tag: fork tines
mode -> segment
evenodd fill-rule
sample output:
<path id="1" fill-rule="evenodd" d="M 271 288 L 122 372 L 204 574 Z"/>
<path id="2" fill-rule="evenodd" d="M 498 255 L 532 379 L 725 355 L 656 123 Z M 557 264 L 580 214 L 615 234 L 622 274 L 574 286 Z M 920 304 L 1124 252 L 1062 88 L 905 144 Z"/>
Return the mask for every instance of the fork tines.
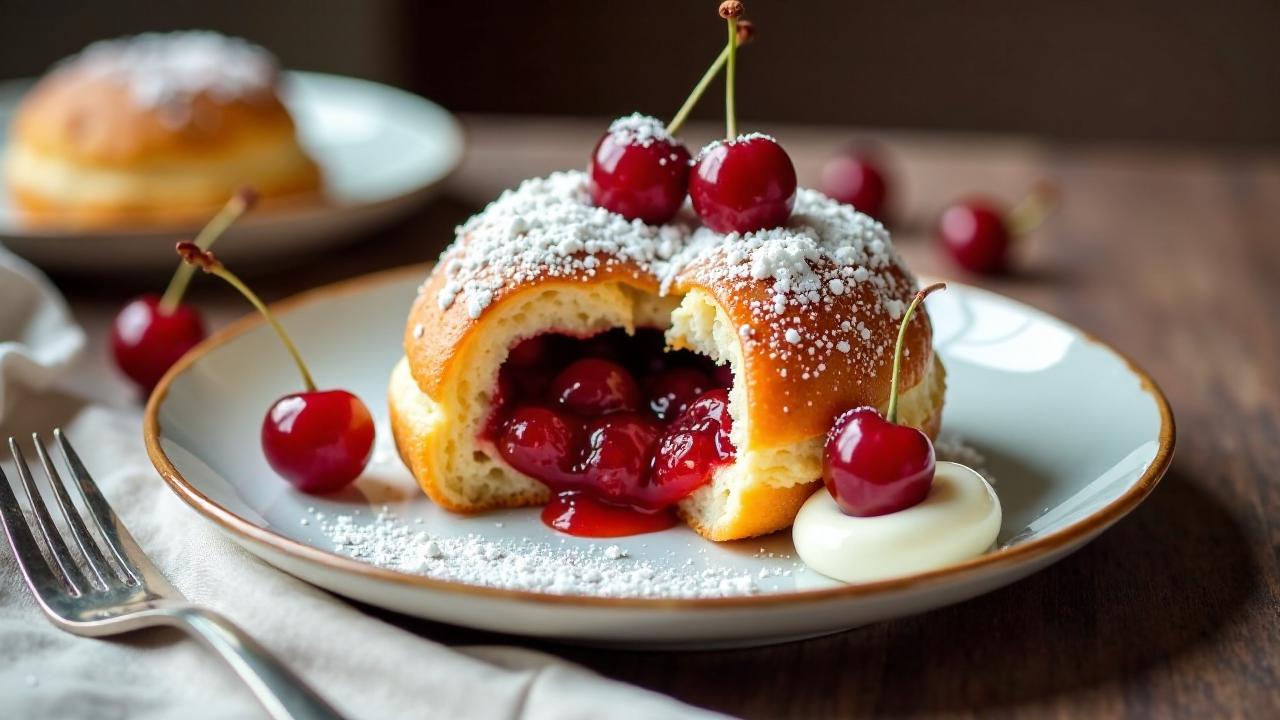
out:
<path id="1" fill-rule="evenodd" d="M 9 446 L 32 518 L 29 522 L 7 477 L 0 469 L 0 518 L 14 555 L 24 575 L 38 595 L 61 588 L 77 596 L 99 590 L 105 591 L 124 586 L 137 587 L 140 583 L 139 572 L 122 551 L 122 542 L 133 543 L 61 430 L 55 430 L 54 435 L 62 455 L 65 467 L 73 482 L 64 481 L 40 436 L 33 433 L 34 448 L 64 523 L 61 529 L 53 520 L 34 474 L 16 440 L 9 437 Z M 74 487 L 84 511 L 77 507 L 67 489 L 68 483 Z M 86 524 L 85 514 L 98 532 L 95 537 Z M 73 553 L 69 545 L 74 545 L 79 553 Z"/>

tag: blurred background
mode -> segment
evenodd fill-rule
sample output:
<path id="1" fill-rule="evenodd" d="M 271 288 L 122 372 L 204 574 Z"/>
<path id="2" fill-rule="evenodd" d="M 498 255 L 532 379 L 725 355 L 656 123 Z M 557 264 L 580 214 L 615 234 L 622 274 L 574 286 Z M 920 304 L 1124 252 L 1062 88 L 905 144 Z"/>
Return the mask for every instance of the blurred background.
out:
<path id="1" fill-rule="evenodd" d="M 1005 0 L 872 2 L 859 0 L 752 0 L 747 13 L 759 26 L 758 44 L 743 53 L 739 105 L 744 118 L 773 122 L 1024 133 L 1060 139 L 1242 145 L 1274 144 L 1280 141 L 1280 2 L 1249 0 L 1214 4 L 1193 0 L 1082 0 L 1070 3 Z M 252 39 L 277 53 L 287 67 L 359 76 L 407 88 L 458 112 L 617 116 L 638 109 L 664 118 L 672 114 L 723 42 L 721 27 L 714 19 L 714 1 L 671 0 L 625 3 L 578 0 L 521 3 L 493 0 L 297 0 L 197 2 L 10 2 L 0 23 L 0 77 L 31 76 L 95 39 L 149 30 L 210 28 Z M 697 115 L 719 119 L 721 107 L 712 95 Z"/>

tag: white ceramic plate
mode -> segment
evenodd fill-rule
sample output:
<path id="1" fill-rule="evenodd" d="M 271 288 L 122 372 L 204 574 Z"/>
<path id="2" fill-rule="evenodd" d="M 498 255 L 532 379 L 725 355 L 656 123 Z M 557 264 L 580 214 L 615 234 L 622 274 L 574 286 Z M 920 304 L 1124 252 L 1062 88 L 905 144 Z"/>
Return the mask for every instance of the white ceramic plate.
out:
<path id="1" fill-rule="evenodd" d="M 463 134 L 455 118 L 440 106 L 404 91 L 368 81 L 317 73 L 289 72 L 284 80 L 284 99 L 296 121 L 303 144 L 322 167 L 325 183 L 325 200 L 272 211 L 265 209 L 249 215 L 218 242 L 218 255 L 240 265 L 325 246 L 362 233 L 413 210 L 459 164 L 463 150 Z M 173 245 L 177 239 L 189 238 L 196 228 L 124 229 L 88 233 L 26 228 L 0 180 L 0 243 L 47 269 L 99 272 L 136 272 L 174 268 Z M 31 81 L 0 82 L 0 154 L 14 108 Z"/>
<path id="2" fill-rule="evenodd" d="M 272 334 L 252 317 L 208 340 L 173 369 L 150 400 L 146 419 L 147 448 L 158 470 L 177 493 L 246 548 L 290 573 L 342 595 L 412 615 L 482 629 L 589 643 L 671 647 L 753 645 L 827 633 L 957 602 L 1016 581 L 1082 546 L 1137 505 L 1156 485 L 1172 454 L 1174 428 L 1167 402 L 1146 376 L 1113 350 L 1049 315 L 991 293 L 957 284 L 928 300 L 938 348 L 949 370 L 944 432 L 958 433 L 987 456 L 1005 512 L 997 550 L 980 558 L 931 573 L 862 585 L 841 585 L 799 565 L 786 532 L 758 540 L 713 545 L 684 528 L 612 541 L 563 538 L 544 526 L 533 508 L 466 517 L 445 513 L 422 495 L 396 457 L 386 430 L 384 396 L 388 372 L 400 356 L 403 316 L 426 269 L 412 267 L 313 291 L 281 305 L 288 326 L 321 383 L 337 383 L 365 399 L 381 422 L 375 461 L 353 489 L 330 499 L 300 495 L 271 473 L 259 449 L 259 428 L 265 408 L 275 397 L 298 389 L 296 373 Z M 607 578 L 596 592 L 571 583 L 533 591 L 487 587 L 485 576 L 451 580 L 419 575 L 412 564 L 390 568 L 351 556 L 324 527 L 345 514 L 359 530 L 388 525 L 374 519 L 385 507 L 409 538 L 421 532 L 441 540 L 445 567 L 469 534 L 487 561 L 524 563 L 533 574 L 558 572 L 547 565 L 561 560 L 571 573 L 599 567 L 610 544 L 627 552 L 605 570 L 640 569 L 657 579 L 619 597 L 600 597 L 601 592 L 620 592 Z M 684 582 L 708 597 L 642 597 L 646 592 L 669 595 Z M 707 591 L 707 578 L 728 578 L 722 591 Z"/>

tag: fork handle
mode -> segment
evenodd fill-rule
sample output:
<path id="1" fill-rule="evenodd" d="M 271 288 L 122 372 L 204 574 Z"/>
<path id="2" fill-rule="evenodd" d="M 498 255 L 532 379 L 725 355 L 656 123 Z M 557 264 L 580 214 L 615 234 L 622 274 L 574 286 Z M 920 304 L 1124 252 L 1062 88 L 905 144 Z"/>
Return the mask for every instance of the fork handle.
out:
<path id="1" fill-rule="evenodd" d="M 247 685 L 272 718 L 279 720 L 342 720 L 342 716 L 298 677 L 251 637 L 225 617 L 206 608 L 191 606 L 168 607 L 163 614 L 176 626 L 186 631 L 218 654 Z"/>

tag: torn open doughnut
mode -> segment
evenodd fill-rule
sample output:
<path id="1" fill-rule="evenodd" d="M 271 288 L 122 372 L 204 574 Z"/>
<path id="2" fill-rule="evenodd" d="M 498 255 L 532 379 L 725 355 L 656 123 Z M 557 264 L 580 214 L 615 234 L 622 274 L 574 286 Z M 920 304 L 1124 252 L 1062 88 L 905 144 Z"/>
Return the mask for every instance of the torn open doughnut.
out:
<path id="1" fill-rule="evenodd" d="M 812 190 L 800 189 L 787 225 L 755 232 L 721 234 L 704 227 L 686 206 L 668 225 L 649 225 L 592 205 L 586 174 L 567 172 L 525 181 L 467 222 L 422 286 L 406 323 L 405 358 L 394 368 L 388 393 L 392 427 L 402 457 L 426 493 L 442 507 L 460 512 L 549 504 L 543 518 L 560 529 L 598 536 L 659 529 L 680 518 L 705 537 L 719 542 L 765 534 L 788 527 L 822 475 L 823 441 L 834 417 L 850 407 L 886 405 L 898 322 L 917 287 L 880 223 Z M 922 309 L 907 327 L 898 412 L 899 422 L 937 433 L 945 388 L 944 369 L 932 351 L 930 322 Z"/>

